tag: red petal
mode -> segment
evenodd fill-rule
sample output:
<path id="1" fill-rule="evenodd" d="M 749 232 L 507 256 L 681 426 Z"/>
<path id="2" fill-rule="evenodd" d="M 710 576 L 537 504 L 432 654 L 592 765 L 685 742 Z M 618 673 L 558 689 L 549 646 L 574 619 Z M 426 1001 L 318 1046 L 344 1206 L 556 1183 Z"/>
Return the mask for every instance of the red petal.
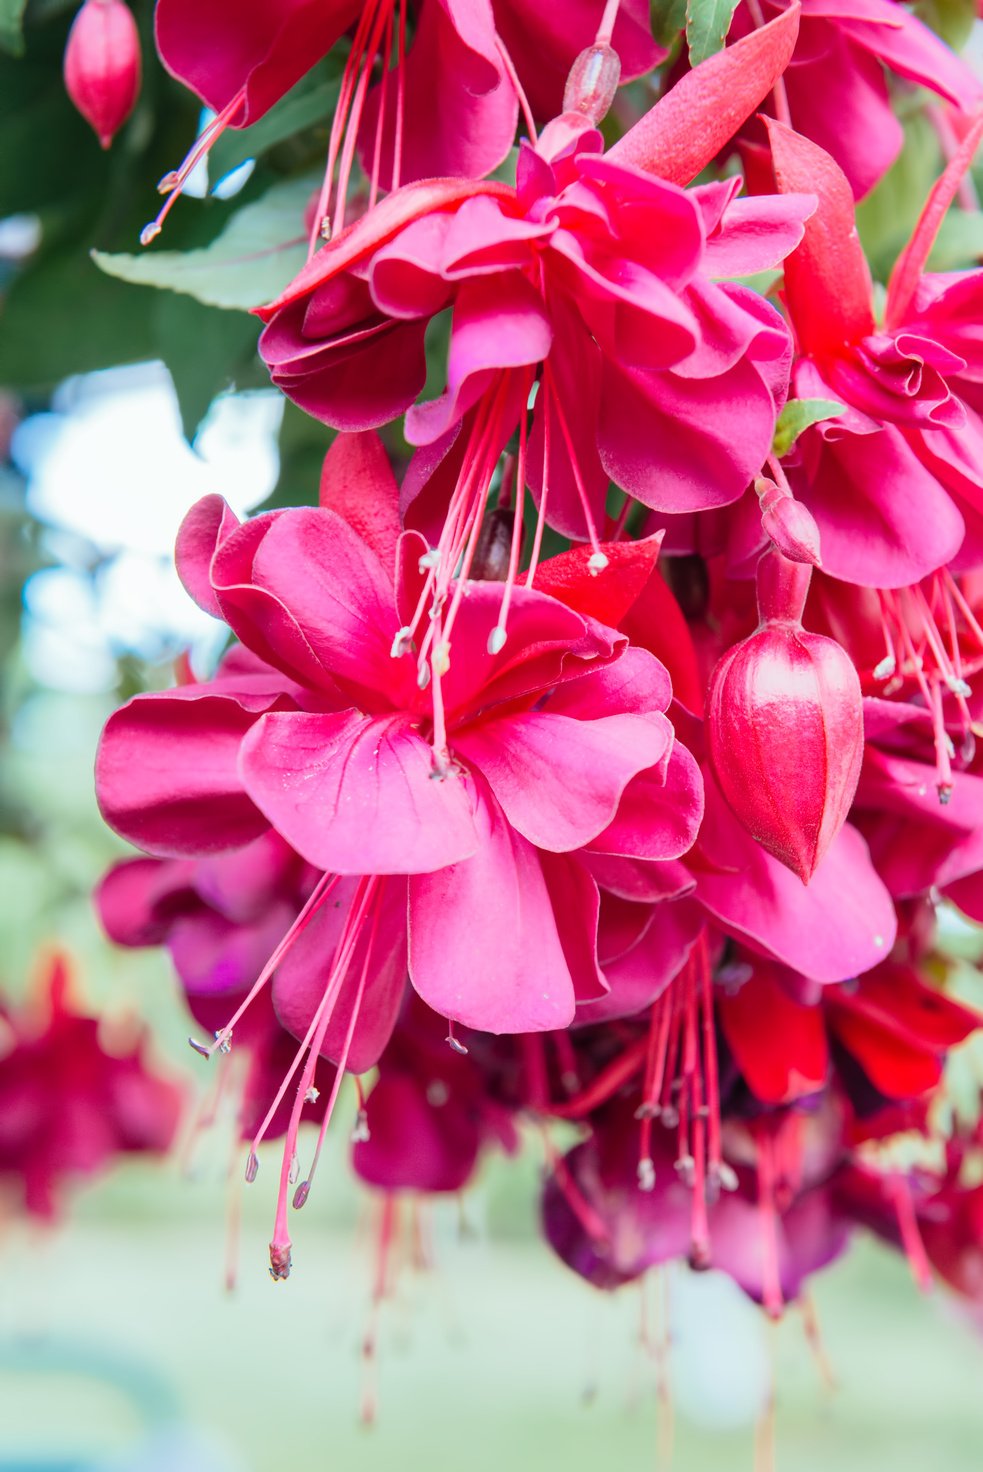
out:
<path id="1" fill-rule="evenodd" d="M 800 8 L 797 0 L 791 7 L 769 23 L 713 56 L 682 77 L 660 101 L 609 150 L 608 156 L 620 163 L 636 166 L 678 184 L 688 184 L 716 155 L 769 92 L 790 61 L 798 33 Z"/>
<path id="2" fill-rule="evenodd" d="M 846 176 L 826 151 L 775 120 L 765 119 L 771 145 L 776 179 L 781 193 L 815 193 L 819 201 L 817 210 L 806 223 L 803 241 L 785 262 L 785 294 L 802 351 L 807 354 L 836 353 L 874 331 L 875 324 L 871 302 L 872 286 L 868 265 L 856 230 L 853 194 Z"/>

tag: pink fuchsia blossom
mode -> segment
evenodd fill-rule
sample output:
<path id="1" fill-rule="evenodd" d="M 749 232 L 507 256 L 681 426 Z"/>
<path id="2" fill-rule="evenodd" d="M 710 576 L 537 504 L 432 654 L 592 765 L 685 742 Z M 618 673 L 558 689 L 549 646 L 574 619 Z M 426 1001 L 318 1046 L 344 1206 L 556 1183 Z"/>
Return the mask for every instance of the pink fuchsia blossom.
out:
<path id="1" fill-rule="evenodd" d="M 431 688 L 420 689 L 418 661 L 400 653 L 407 590 L 341 516 L 325 507 L 270 514 L 240 528 L 218 498 L 208 498 L 190 513 L 178 543 L 181 572 L 204 606 L 223 615 L 254 654 L 280 667 L 284 686 L 298 685 L 288 704 L 222 696 L 223 682 L 137 698 L 109 721 L 97 774 L 103 811 L 119 832 L 159 852 L 195 854 L 237 846 L 256 828 L 271 824 L 311 865 L 330 874 L 358 876 L 360 924 L 382 904 L 383 876 L 408 874 L 410 975 L 424 999 L 445 1016 L 495 1031 L 566 1025 L 577 997 L 604 991 L 595 956 L 596 887 L 576 853 L 610 852 L 669 859 L 690 845 L 699 807 L 682 833 L 663 816 L 666 779 L 699 787 L 693 763 L 673 762 L 673 732 L 663 713 L 671 694 L 664 668 L 611 631 L 534 590 L 513 589 L 514 644 L 492 655 L 486 646 L 502 594 L 495 584 L 453 587 L 456 610 L 438 636 L 455 651 L 449 663 L 439 647 Z M 556 907 L 579 917 L 576 930 L 557 928 Z M 387 535 L 389 568 L 396 564 L 395 511 Z M 344 441 L 331 455 L 339 466 L 350 448 Z"/>
<path id="2" fill-rule="evenodd" d="M 820 529 L 823 566 L 833 577 L 890 589 L 913 583 L 945 564 L 957 564 L 965 541 L 969 557 L 978 557 L 983 447 L 976 411 L 963 395 L 973 398 L 974 370 L 942 327 L 934 337 L 930 301 L 946 291 L 920 286 L 924 264 L 940 222 L 983 130 L 979 120 L 928 200 L 922 218 L 892 275 L 883 329 L 875 324 L 869 271 L 855 229 L 852 195 L 834 159 L 780 124 L 768 123 L 778 188 L 795 192 L 807 178 L 821 201 L 801 244 L 785 263 L 785 298 L 800 355 L 793 370 L 793 391 L 800 398 L 827 398 L 845 405 L 841 413 L 806 430 L 799 438 L 789 477 L 796 494 L 812 512 Z M 963 291 L 972 291 L 976 273 L 965 273 Z M 950 469 L 947 461 L 953 444 L 960 447 Z M 915 301 L 923 301 L 927 310 L 919 318 Z"/>
<path id="3" fill-rule="evenodd" d="M 801 621 L 812 571 L 806 564 L 789 562 L 775 549 L 761 556 L 757 573 L 759 629 L 725 653 L 712 674 L 707 699 L 708 746 L 719 785 L 733 811 L 756 841 L 808 883 L 846 819 L 857 785 L 863 752 L 863 719 L 860 681 L 850 657 L 834 639 L 805 631 Z"/>
<path id="4" fill-rule="evenodd" d="M 957 108 L 971 111 L 983 101 L 983 85 L 966 63 L 920 19 L 897 0 L 802 0 L 798 39 L 787 69 L 764 108 L 827 151 L 844 171 L 855 199 L 866 195 L 901 153 L 905 134 L 893 108 L 888 73 L 928 89 Z M 735 39 L 750 32 L 756 24 L 781 12 L 788 0 L 740 0 L 729 36 Z M 753 125 L 744 132 L 751 151 L 756 150 L 759 132 Z"/>
<path id="5" fill-rule="evenodd" d="M 147 1064 L 144 1032 L 127 1022 L 108 1029 L 104 1020 L 75 1010 L 71 1003 L 68 961 L 54 955 L 41 977 L 38 992 L 24 1008 L 0 1011 L 0 1025 L 4 1033 L 4 1055 L 0 1078 L 0 1189 L 10 1186 L 29 1214 L 50 1220 L 59 1214 L 67 1188 L 103 1171 L 117 1156 L 130 1153 L 165 1153 L 172 1143 L 182 1110 L 183 1089 Z"/>
<path id="6" fill-rule="evenodd" d="M 531 437 L 520 449 L 520 479 L 533 483 L 552 525 L 596 545 L 609 476 L 653 507 L 700 507 L 735 499 L 762 463 L 785 390 L 788 343 L 781 322 L 757 294 L 713 278 L 755 270 L 781 258 L 798 239 L 810 201 L 737 200 L 732 182 L 686 191 L 681 187 L 712 155 L 722 120 L 709 110 L 730 89 L 723 117 L 753 108 L 783 66 L 795 33 L 795 12 L 687 77 L 606 155 L 591 128 L 547 130 L 537 149 L 521 149 L 517 187 L 439 179 L 398 191 L 318 253 L 277 301 L 264 308 L 261 348 L 275 382 L 307 412 L 348 430 L 378 425 L 407 409 L 406 434 L 421 450 L 403 493 L 407 505 L 439 468 L 448 483 L 449 526 L 471 526 L 500 451 L 521 419 L 533 383 L 540 379 Z M 414 406 L 425 376 L 424 335 L 434 314 L 453 308 L 446 390 L 435 400 Z M 445 566 L 454 566 L 464 547 L 449 533 L 439 548 Z M 666 142 L 688 131 L 687 146 L 673 155 Z"/>
<path id="7" fill-rule="evenodd" d="M 64 76 L 66 91 L 77 109 L 94 130 L 102 147 L 108 149 L 115 134 L 131 114 L 139 93 L 141 78 L 141 52 L 136 22 L 124 0 L 85 0 L 76 15 L 69 33 L 64 59 Z"/>

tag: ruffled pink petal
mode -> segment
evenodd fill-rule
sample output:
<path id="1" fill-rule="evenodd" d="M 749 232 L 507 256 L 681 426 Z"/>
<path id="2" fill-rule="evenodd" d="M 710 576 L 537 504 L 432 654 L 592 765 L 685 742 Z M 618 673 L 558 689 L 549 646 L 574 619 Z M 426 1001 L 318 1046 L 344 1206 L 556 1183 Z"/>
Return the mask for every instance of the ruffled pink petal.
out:
<path id="1" fill-rule="evenodd" d="M 445 434 L 491 384 L 496 370 L 537 364 L 548 355 L 553 336 L 550 321 L 539 292 L 518 272 L 512 271 L 489 278 L 480 278 L 462 285 L 456 300 L 452 323 L 446 389 L 440 398 L 411 406 L 406 415 L 405 434 L 411 444 L 425 445 Z M 505 430 L 506 436 L 513 427 L 510 423 Z"/>
<path id="2" fill-rule="evenodd" d="M 705 926 L 704 916 L 697 905 L 683 901 L 650 905 L 632 904 L 631 908 L 642 912 L 646 918 L 640 932 L 631 945 L 609 960 L 602 957 L 603 972 L 610 989 L 608 996 L 578 1006 L 577 1022 L 587 1025 L 618 1018 L 637 1016 L 657 999 L 683 967 L 695 941 Z M 605 938 L 604 916 L 606 904 L 628 902 L 603 900 L 599 943 L 603 945 Z"/>
<path id="3" fill-rule="evenodd" d="M 403 119 L 400 182 L 446 175 L 478 178 L 492 171 L 502 162 L 514 139 L 518 109 L 515 92 L 504 73 L 498 54 L 490 0 L 427 0 L 420 8 L 415 34 L 403 66 Z M 395 130 L 393 125 L 399 76 L 398 69 L 386 81 L 386 119 L 379 154 L 378 178 L 383 190 L 393 187 Z M 381 91 L 380 84 L 367 97 L 360 134 L 360 151 L 366 171 L 374 171 Z"/>
<path id="4" fill-rule="evenodd" d="M 331 1013 L 321 1047 L 322 1057 L 340 1063 L 363 973 L 368 962 L 365 985 L 347 1057 L 347 1071 L 359 1075 L 376 1064 L 392 1034 L 407 984 L 406 923 L 406 881 L 395 878 L 385 881 L 367 914 Z M 298 1040 L 304 1038 L 331 981 L 337 951 L 355 889 L 355 881 L 343 881 L 294 941 L 278 966 L 272 986 L 273 1005 L 280 1023 Z"/>
<path id="5" fill-rule="evenodd" d="M 697 898 L 726 930 L 746 937 L 817 983 L 840 982 L 870 969 L 889 954 L 896 935 L 896 918 L 890 895 L 872 865 L 866 843 L 849 823 L 841 829 L 807 887 L 794 874 L 764 851 L 729 815 L 712 779 L 706 777 L 707 809 L 700 849 L 709 865 L 697 873 Z"/>
<path id="6" fill-rule="evenodd" d="M 409 889 L 410 976 L 416 990 L 433 1010 L 466 1026 L 493 1033 L 532 1032 L 568 1027 L 575 1010 L 574 986 L 537 850 L 512 828 L 491 792 L 479 785 L 477 802 L 478 848 L 473 858 L 431 874 L 411 878 Z"/>
<path id="7" fill-rule="evenodd" d="M 626 372 L 605 364 L 598 443 L 603 465 L 616 484 L 653 509 L 674 512 L 705 509 L 735 501 L 758 472 L 771 447 L 775 418 L 774 398 L 754 365 L 745 359 L 718 377 L 707 379 L 682 378 L 676 373 L 648 374 Z"/>
<path id="8" fill-rule="evenodd" d="M 667 765 L 636 776 L 626 787 L 616 817 L 590 844 L 591 852 L 644 860 L 665 861 L 682 857 L 695 841 L 703 815 L 703 785 L 699 767 L 690 752 L 677 742 L 673 744 Z"/>
<path id="9" fill-rule="evenodd" d="M 246 793 L 238 774 L 239 746 L 258 717 L 277 702 L 274 696 L 228 696 L 206 693 L 208 687 L 185 686 L 165 693 L 138 696 L 112 715 L 104 730 L 96 760 L 96 787 L 100 810 L 112 828 L 140 848 L 165 856 L 202 855 L 242 846 L 266 830 L 269 823 Z"/>
<path id="10" fill-rule="evenodd" d="M 405 716 L 369 718 L 354 710 L 335 714 L 292 713 L 259 722 L 243 744 L 240 767 L 245 788 L 280 833 L 309 862 L 322 870 L 349 875 L 422 873 L 455 863 L 474 852 L 476 839 L 470 801 L 463 782 L 454 772 L 442 780 L 434 779 L 432 752 Z"/>
<path id="11" fill-rule="evenodd" d="M 661 762 L 672 744 L 672 728 L 664 716 L 616 714 L 586 721 L 546 712 L 522 714 L 480 722 L 454 736 L 454 751 L 484 776 L 512 826 L 535 846 L 558 854 L 584 846 L 612 821 L 627 783 L 638 773 Z"/>

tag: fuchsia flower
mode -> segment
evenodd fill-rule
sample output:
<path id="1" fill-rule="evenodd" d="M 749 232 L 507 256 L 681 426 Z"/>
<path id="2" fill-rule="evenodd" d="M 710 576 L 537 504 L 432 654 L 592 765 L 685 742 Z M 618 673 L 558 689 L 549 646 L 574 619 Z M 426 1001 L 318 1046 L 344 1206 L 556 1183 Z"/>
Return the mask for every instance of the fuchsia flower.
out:
<path id="1" fill-rule="evenodd" d="M 141 55 L 138 31 L 132 13 L 122 0 L 84 0 L 70 28 L 64 59 L 64 77 L 66 89 L 73 103 L 95 132 L 102 147 L 108 149 L 115 134 L 131 114 L 139 93 L 141 77 Z"/>
<path id="2" fill-rule="evenodd" d="M 521 420 L 520 477 L 536 487 L 543 515 L 563 533 L 596 542 L 609 477 L 650 506 L 683 510 L 735 500 L 762 464 L 785 391 L 788 343 L 782 323 L 756 293 L 712 278 L 751 272 L 781 259 L 799 238 L 810 200 L 736 200 L 737 182 L 682 189 L 779 75 L 795 37 L 795 10 L 684 78 L 606 155 L 588 119 L 565 116 L 520 153 L 516 188 L 446 179 L 405 187 L 321 250 L 275 303 L 263 309 L 262 351 L 276 383 L 306 411 L 346 430 L 378 425 L 407 408 L 406 434 L 421 449 L 403 491 L 406 506 L 436 474 L 439 524 L 447 518 L 438 549 L 445 567 L 458 562 L 502 448 Z M 425 376 L 424 336 L 433 316 L 453 307 L 446 390 L 436 399 L 414 406 Z M 539 386 L 531 439 L 526 447 L 524 406 L 538 376 Z M 409 518 L 431 527 L 426 496 Z"/>
<path id="3" fill-rule="evenodd" d="M 69 1003 L 69 974 L 66 959 L 55 955 L 43 975 L 39 993 L 23 1010 L 0 1010 L 4 1060 L 0 1072 L 0 1188 L 11 1185 L 29 1214 L 50 1220 L 58 1214 L 67 1185 L 101 1172 L 119 1153 L 164 1153 L 173 1141 L 182 1109 L 183 1090 L 147 1065 L 144 1034 L 122 1023 L 104 1041 L 100 1019 L 76 1012 Z"/>
<path id="4" fill-rule="evenodd" d="M 846 175 L 854 197 L 861 198 L 877 183 L 901 151 L 905 135 L 891 104 L 891 90 L 884 70 L 936 93 L 940 98 L 963 110 L 977 107 L 983 99 L 983 86 L 972 70 L 927 25 L 897 0 L 802 0 L 799 34 L 791 60 L 766 108 L 830 154 Z M 747 34 L 761 20 L 779 14 L 789 0 L 740 0 L 730 32 L 731 39 Z"/>
<path id="5" fill-rule="evenodd" d="M 851 192 L 835 161 L 816 146 L 773 121 L 768 125 L 779 189 L 795 192 L 807 181 L 821 201 L 801 244 L 785 263 L 785 297 L 800 353 L 792 374 L 795 395 L 843 402 L 845 411 L 806 430 L 798 440 L 789 482 L 820 525 L 823 567 L 832 576 L 865 585 L 895 588 L 915 582 L 944 565 L 971 565 L 979 558 L 983 472 L 983 429 L 974 406 L 981 369 L 973 335 L 954 326 L 953 306 L 957 298 L 966 305 L 979 290 L 978 271 L 940 279 L 922 274 L 936 231 L 983 131 L 980 118 L 932 192 L 911 241 L 897 263 L 889 285 L 883 329 L 875 324 L 869 271 L 855 230 Z"/>
<path id="6" fill-rule="evenodd" d="M 159 853 L 196 854 L 234 847 L 271 824 L 312 866 L 336 875 L 360 875 L 353 912 L 381 906 L 385 875 L 408 875 L 409 965 L 415 986 L 434 1009 L 469 1026 L 513 1030 L 566 1025 L 577 997 L 605 990 L 593 952 L 597 888 L 575 853 L 584 850 L 668 859 L 688 847 L 694 828 L 670 834 L 660 813 L 666 781 L 691 787 L 697 778 L 663 714 L 671 689 L 660 663 L 605 628 L 533 590 L 513 589 L 508 650 L 493 656 L 485 647 L 503 594 L 495 585 L 459 583 L 436 635 L 433 623 L 418 661 L 401 652 L 421 579 L 413 563 L 423 549 L 416 538 L 403 539 L 398 586 L 369 544 L 330 508 L 272 513 L 240 528 L 218 498 L 208 498 L 189 514 L 178 545 L 181 573 L 204 606 L 225 616 L 253 653 L 281 670 L 281 696 L 228 690 L 232 677 L 136 699 L 109 721 L 99 758 L 98 783 L 104 814 L 123 835 Z M 397 554 L 394 505 L 389 524 L 380 514 L 374 545 L 392 566 Z M 339 467 L 350 450 L 343 440 L 330 454 Z M 631 784 L 631 818 L 621 818 L 621 800 Z M 561 936 L 554 907 L 570 904 Z M 370 488 L 379 509 L 386 493 L 384 482 Z M 417 671 L 432 671 L 432 682 L 421 690 Z M 267 687 L 277 679 L 270 669 L 256 683 Z"/>

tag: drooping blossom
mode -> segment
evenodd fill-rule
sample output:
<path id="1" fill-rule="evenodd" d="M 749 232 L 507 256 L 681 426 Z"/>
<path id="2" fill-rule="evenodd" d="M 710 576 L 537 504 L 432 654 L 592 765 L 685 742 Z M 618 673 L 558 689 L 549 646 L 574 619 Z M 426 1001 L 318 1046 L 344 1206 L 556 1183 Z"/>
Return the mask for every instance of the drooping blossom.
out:
<path id="1" fill-rule="evenodd" d="M 764 109 L 829 152 L 846 175 L 855 198 L 862 198 L 879 181 L 903 149 L 904 131 L 892 105 L 891 75 L 929 90 L 958 109 L 971 110 L 983 103 L 983 86 L 971 67 L 899 0 L 802 0 L 799 34 L 790 62 Z M 740 0 L 729 35 L 732 42 L 781 11 L 789 0 Z M 742 136 L 752 155 L 763 142 L 759 126 L 749 125 Z"/>
<path id="2" fill-rule="evenodd" d="M 785 263 L 785 299 L 800 351 L 791 376 L 796 397 L 841 402 L 844 410 L 809 428 L 798 439 L 788 477 L 797 497 L 811 510 L 820 530 L 823 567 L 832 577 L 889 590 L 914 583 L 943 566 L 973 565 L 980 558 L 980 499 L 983 482 L 983 436 L 974 403 L 979 366 L 972 336 L 952 327 L 953 292 L 967 303 L 979 289 L 977 271 L 946 279 L 923 276 L 924 265 L 942 218 L 983 130 L 979 119 L 931 194 L 911 240 L 891 275 L 882 328 L 875 321 L 870 273 L 855 228 L 852 194 L 834 159 L 777 122 L 768 123 L 778 188 L 795 192 L 807 179 L 821 201 L 801 244 Z"/>
<path id="3" fill-rule="evenodd" d="M 75 1009 L 67 958 L 54 955 L 40 974 L 37 990 L 22 1007 L 4 1007 L 0 1013 L 3 1053 L 0 1069 L 0 1191 L 11 1191 L 15 1202 L 33 1216 L 52 1221 L 63 1209 L 68 1191 L 84 1180 L 103 1172 L 116 1157 L 133 1153 L 163 1154 L 172 1144 L 182 1111 L 184 1091 L 175 1081 L 157 1072 L 147 1061 L 145 1030 L 122 1020 L 115 1024 Z"/>
<path id="4" fill-rule="evenodd" d="M 135 20 L 124 0 L 84 0 L 70 28 L 64 59 L 64 77 L 66 89 L 73 103 L 95 132 L 102 147 L 108 149 L 114 136 L 130 115 L 136 103 L 141 81 L 141 57 L 139 37 Z"/>
<path id="5" fill-rule="evenodd" d="M 702 811 L 698 771 L 663 713 L 672 693 L 664 666 L 609 628 L 532 588 L 512 588 L 509 642 L 489 653 L 489 633 L 500 616 L 501 585 L 457 581 L 441 620 L 431 621 L 415 657 L 409 649 L 416 607 L 427 587 L 425 544 L 414 534 L 398 535 L 395 483 L 378 440 L 343 436 L 330 451 L 323 490 L 339 506 L 271 513 L 241 527 L 218 497 L 207 498 L 188 514 L 178 542 L 179 571 L 204 608 L 225 618 L 244 643 L 213 681 L 137 698 L 110 719 L 100 750 L 96 780 L 103 813 L 118 831 L 151 853 L 195 857 L 236 849 L 271 828 L 323 876 L 257 981 L 257 989 L 277 970 L 276 1011 L 309 1053 L 306 1071 L 323 1050 L 345 1070 L 367 1038 L 384 1041 L 393 1026 L 406 972 L 425 1001 L 446 1019 L 496 1032 L 559 1028 L 571 1021 L 578 1000 L 606 991 L 595 948 L 599 893 L 589 868 L 594 854 L 672 860 L 691 844 Z M 218 1034 L 227 1043 L 241 1007 Z"/>
<path id="6" fill-rule="evenodd" d="M 520 152 L 516 187 L 443 178 L 400 189 L 322 249 L 276 301 L 265 308 L 261 350 L 276 383 L 304 409 L 341 429 L 376 427 L 406 409 L 406 435 L 420 449 L 402 489 L 405 515 L 434 541 L 446 580 L 468 546 L 503 446 L 519 425 L 518 485 L 532 484 L 546 520 L 566 534 L 590 541 L 596 556 L 609 478 L 650 506 L 680 510 L 735 501 L 763 463 L 785 391 L 788 343 L 781 321 L 756 292 L 713 279 L 754 271 L 782 258 L 798 239 L 811 199 L 736 199 L 736 180 L 684 190 L 733 125 L 754 106 L 779 73 L 794 39 L 796 11 L 685 77 L 607 154 L 589 118 L 564 116 Z M 424 338 L 433 317 L 452 308 L 446 388 L 437 398 L 415 405 L 426 375 Z M 537 400 L 527 441 L 525 405 L 538 380 Z"/>

